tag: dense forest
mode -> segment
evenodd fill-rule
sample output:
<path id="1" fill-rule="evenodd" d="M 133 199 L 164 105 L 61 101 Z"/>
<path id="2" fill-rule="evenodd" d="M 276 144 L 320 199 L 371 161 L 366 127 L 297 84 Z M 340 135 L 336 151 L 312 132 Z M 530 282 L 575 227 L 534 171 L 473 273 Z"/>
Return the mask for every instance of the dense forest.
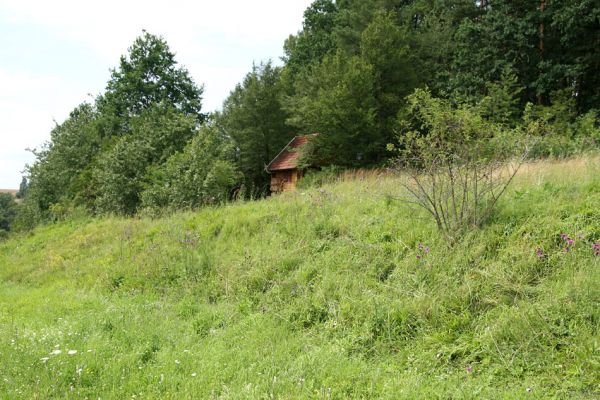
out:
<path id="1" fill-rule="evenodd" d="M 264 167 L 295 135 L 320 132 L 303 156 L 303 163 L 348 168 L 383 166 L 397 153 L 389 152 L 390 144 L 402 145 L 402 136 L 411 131 L 427 137 L 428 129 L 419 116 L 424 112 L 419 101 L 437 99 L 451 109 L 466 108 L 497 129 L 542 137 L 529 153 L 531 157 L 562 156 L 600 145 L 597 111 L 600 107 L 600 4 L 594 0 L 315 0 L 304 13 L 303 30 L 285 39 L 282 67 L 268 60 L 255 65 L 224 102 L 222 110 L 208 115 L 202 108 L 203 89 L 176 60 L 165 39 L 143 31 L 112 71 L 104 93 L 74 108 L 67 119 L 53 128 L 50 141 L 35 153 L 37 161 L 27 169 L 27 185 L 21 185 L 25 200 L 12 220 L 14 228 L 24 229 L 77 212 L 126 215 L 177 209 L 192 209 L 241 197 L 258 197 L 268 194 L 268 176 Z"/>

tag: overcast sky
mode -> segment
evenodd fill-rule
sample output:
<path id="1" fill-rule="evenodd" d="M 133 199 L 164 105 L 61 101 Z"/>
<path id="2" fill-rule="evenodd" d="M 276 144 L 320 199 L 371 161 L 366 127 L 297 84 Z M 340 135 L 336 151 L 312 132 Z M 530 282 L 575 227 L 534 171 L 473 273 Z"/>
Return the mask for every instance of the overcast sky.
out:
<path id="1" fill-rule="evenodd" d="M 33 162 L 33 156 L 25 148 L 37 148 L 48 139 L 55 121 L 62 122 L 76 105 L 102 92 L 110 76 L 109 69 L 117 66 L 119 58 L 144 29 L 165 38 L 179 63 L 187 68 L 196 82 L 205 85 L 203 111 L 210 111 L 220 108 L 227 95 L 252 67 L 252 63 L 270 59 L 280 64 L 284 39 L 301 28 L 303 12 L 312 0 L 240 0 L 186 1 L 182 0 L 154 1 L 105 0 L 101 1 L 69 0 L 36 1 L 20 0 L 0 0 L 0 188 L 18 188 L 25 164 Z"/>

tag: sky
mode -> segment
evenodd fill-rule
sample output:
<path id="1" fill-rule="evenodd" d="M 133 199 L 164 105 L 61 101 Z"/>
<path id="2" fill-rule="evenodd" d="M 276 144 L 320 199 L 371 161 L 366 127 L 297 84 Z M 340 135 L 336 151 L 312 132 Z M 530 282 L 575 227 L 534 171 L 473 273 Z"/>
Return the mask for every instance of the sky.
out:
<path id="1" fill-rule="evenodd" d="M 18 188 L 25 165 L 34 161 L 34 155 L 26 149 L 40 148 L 49 139 L 52 126 L 65 120 L 71 110 L 84 101 L 90 100 L 103 91 L 110 76 L 110 69 L 118 65 L 119 58 L 145 29 L 150 33 L 163 36 L 176 56 L 176 60 L 189 71 L 196 83 L 204 85 L 203 111 L 217 110 L 230 92 L 252 68 L 252 64 L 270 59 L 280 65 L 284 39 L 301 29 L 303 13 L 312 0 L 188 0 L 157 1 L 153 0 L 105 0 L 101 1 L 69 0 L 36 1 L 22 0 L 0 0 L 0 188 Z"/>

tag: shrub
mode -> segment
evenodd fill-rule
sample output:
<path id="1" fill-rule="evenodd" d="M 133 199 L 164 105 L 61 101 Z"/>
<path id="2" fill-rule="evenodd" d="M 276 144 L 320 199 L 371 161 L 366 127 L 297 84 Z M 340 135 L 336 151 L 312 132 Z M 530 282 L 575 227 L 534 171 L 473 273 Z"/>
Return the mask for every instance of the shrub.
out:
<path id="1" fill-rule="evenodd" d="M 11 225 L 16 217 L 17 211 L 17 205 L 12 195 L 8 193 L 0 193 L 0 232 L 7 232 L 11 229 Z"/>
<path id="2" fill-rule="evenodd" d="M 146 176 L 147 186 L 142 193 L 142 206 L 147 209 L 157 211 L 164 207 L 173 209 L 182 208 L 186 209 L 193 208 L 208 204 L 218 204 L 229 199 L 230 192 L 242 181 L 242 176 L 234 162 L 235 149 L 230 138 L 223 134 L 213 125 L 205 125 L 182 152 L 176 154 L 169 158 L 165 164 L 151 169 Z"/>
<path id="3" fill-rule="evenodd" d="M 512 163 L 511 158 L 522 149 L 522 142 L 514 131 L 507 131 L 500 126 L 484 119 L 476 109 L 466 106 L 453 107 L 449 101 L 433 98 L 427 90 L 418 90 L 408 98 L 409 111 L 413 118 L 413 127 L 403 125 L 404 133 L 400 138 L 400 156 L 396 161 L 396 167 L 402 178 L 403 185 L 410 195 L 408 201 L 425 209 L 435 220 L 437 226 L 451 243 L 469 228 L 483 224 L 490 216 L 498 200 L 512 180 L 521 165 L 523 157 Z"/>

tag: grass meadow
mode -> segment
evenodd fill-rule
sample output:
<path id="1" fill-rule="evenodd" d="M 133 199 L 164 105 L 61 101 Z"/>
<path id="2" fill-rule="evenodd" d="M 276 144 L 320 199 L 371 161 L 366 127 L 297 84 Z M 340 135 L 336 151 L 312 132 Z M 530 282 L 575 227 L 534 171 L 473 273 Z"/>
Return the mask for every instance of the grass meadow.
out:
<path id="1" fill-rule="evenodd" d="M 70 220 L 48 225 L 0 243 L 0 398 L 5 399 L 347 399 L 588 399 L 600 397 L 600 256 L 595 256 L 593 245 L 600 240 L 600 156 L 589 156 L 559 161 L 545 161 L 525 165 L 501 201 L 490 223 L 469 232 L 456 246 L 449 248 L 425 212 L 393 199 L 403 192 L 397 178 L 378 174 L 348 175 L 334 183 L 256 201 L 243 202 L 158 218 L 111 218 Z"/>

